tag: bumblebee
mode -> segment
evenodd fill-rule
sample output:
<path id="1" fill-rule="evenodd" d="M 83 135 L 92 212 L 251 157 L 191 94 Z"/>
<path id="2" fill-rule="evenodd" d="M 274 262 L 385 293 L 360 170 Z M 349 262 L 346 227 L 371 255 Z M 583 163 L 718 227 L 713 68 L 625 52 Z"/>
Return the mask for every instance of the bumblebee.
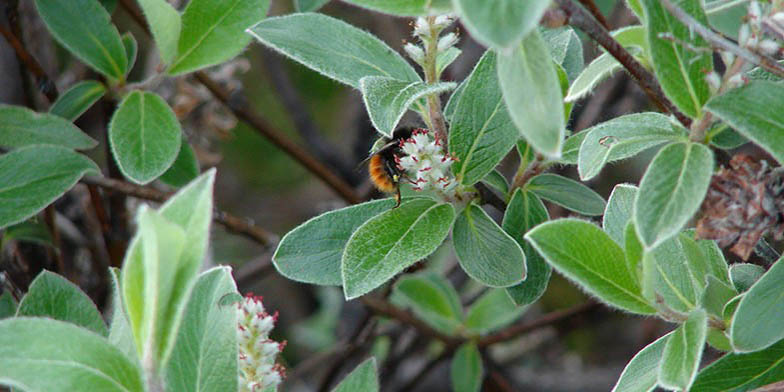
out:
<path id="1" fill-rule="evenodd" d="M 400 181 L 405 175 L 398 165 L 399 156 L 401 155 L 401 142 L 411 138 L 414 128 L 406 127 L 396 129 L 391 138 L 384 137 L 377 143 L 382 145 L 367 159 L 368 165 L 368 170 L 370 178 L 375 187 L 379 190 L 386 193 L 394 193 L 396 202 L 395 208 L 399 206 L 401 202 Z"/>

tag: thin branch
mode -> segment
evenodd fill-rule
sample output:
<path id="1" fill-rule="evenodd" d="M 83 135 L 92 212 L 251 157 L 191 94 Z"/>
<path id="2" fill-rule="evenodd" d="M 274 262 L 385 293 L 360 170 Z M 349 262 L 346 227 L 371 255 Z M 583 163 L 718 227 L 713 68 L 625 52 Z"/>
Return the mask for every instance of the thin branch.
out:
<path id="1" fill-rule="evenodd" d="M 594 0 L 579 0 L 579 1 L 605 29 L 610 30 L 611 28 L 607 20 L 601 12 L 601 11 L 596 4 Z"/>
<path id="2" fill-rule="evenodd" d="M 536 320 L 529 322 L 515 324 L 493 334 L 481 338 L 478 343 L 479 347 L 484 347 L 510 340 L 537 329 L 554 324 L 558 322 L 586 312 L 590 311 L 599 306 L 597 302 L 590 300 L 582 304 L 566 309 L 549 313 Z"/>
<path id="3" fill-rule="evenodd" d="M 384 300 L 367 295 L 360 297 L 361 302 L 371 310 L 375 314 L 395 319 L 400 322 L 412 326 L 422 334 L 431 338 L 439 340 L 449 346 L 457 346 L 462 343 L 462 339 L 455 337 L 446 335 L 434 329 L 407 311 L 399 308 Z"/>
<path id="4" fill-rule="evenodd" d="M 759 66 L 780 77 L 784 77 L 784 67 L 774 59 L 770 57 L 745 48 L 741 47 L 717 33 L 702 24 L 689 14 L 669 0 L 661 0 L 662 5 L 674 16 L 680 21 L 689 27 L 690 31 L 695 32 L 717 48 L 728 51 L 750 62 Z"/>
<path id="5" fill-rule="evenodd" d="M 638 83 L 646 94 L 661 110 L 671 113 L 686 127 L 690 127 L 692 120 L 677 109 L 671 101 L 665 96 L 654 75 L 646 69 L 619 43 L 612 37 L 606 29 L 581 7 L 575 4 L 570 0 L 554 0 L 569 17 L 569 23 L 583 31 L 592 39 L 608 51 L 615 59 L 619 61 Z"/>
<path id="6" fill-rule="evenodd" d="M 80 181 L 88 185 L 92 185 L 138 198 L 158 202 L 165 202 L 171 194 L 148 187 L 138 185 L 106 177 L 85 177 Z M 222 211 L 215 210 L 213 217 L 214 221 L 221 224 L 230 231 L 244 236 L 262 245 L 266 246 L 277 243 L 277 236 L 254 224 L 246 219 L 235 216 Z"/>
<path id="7" fill-rule="evenodd" d="M 453 352 L 453 349 L 447 347 L 441 354 L 427 362 L 417 373 L 414 377 L 413 377 L 404 385 L 396 390 L 399 392 L 405 392 L 414 390 L 417 386 L 421 384 L 425 379 L 437 365 L 451 356 Z"/>
<path id="8" fill-rule="evenodd" d="M 59 94 L 56 85 L 47 75 L 39 63 L 25 47 L 21 39 L 4 26 L 0 25 L 0 33 L 13 48 L 19 60 L 32 74 L 35 78 L 37 86 L 39 89 L 47 98 L 51 103 L 55 102 Z"/>

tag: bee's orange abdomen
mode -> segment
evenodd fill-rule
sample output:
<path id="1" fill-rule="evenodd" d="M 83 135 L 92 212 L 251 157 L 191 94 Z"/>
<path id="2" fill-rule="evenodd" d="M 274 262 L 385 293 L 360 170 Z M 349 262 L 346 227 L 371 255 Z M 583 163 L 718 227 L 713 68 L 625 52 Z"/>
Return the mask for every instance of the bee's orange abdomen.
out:
<path id="1" fill-rule="evenodd" d="M 391 193 L 396 192 L 397 187 L 395 183 L 385 170 L 385 164 L 383 158 L 379 155 L 374 155 L 369 162 L 369 171 L 370 179 L 379 190 L 384 192 Z"/>

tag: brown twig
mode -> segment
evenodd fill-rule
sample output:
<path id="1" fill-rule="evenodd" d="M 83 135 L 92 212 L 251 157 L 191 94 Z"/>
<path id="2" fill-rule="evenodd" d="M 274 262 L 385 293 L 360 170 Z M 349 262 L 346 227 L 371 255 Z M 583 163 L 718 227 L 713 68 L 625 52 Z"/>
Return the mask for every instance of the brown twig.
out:
<path id="1" fill-rule="evenodd" d="M 419 385 L 420 385 L 436 366 L 451 356 L 453 352 L 453 349 L 447 347 L 441 354 L 427 362 L 417 373 L 416 375 L 400 388 L 397 389 L 398 392 L 405 392 L 414 390 Z"/>
<path id="2" fill-rule="evenodd" d="M 446 335 L 434 329 L 407 311 L 399 308 L 386 301 L 369 295 L 360 297 L 360 301 L 374 313 L 383 316 L 395 319 L 400 322 L 411 326 L 418 330 L 421 334 L 440 341 L 444 343 L 448 346 L 458 346 L 463 340 L 456 337 Z"/>
<path id="3" fill-rule="evenodd" d="M 500 331 L 484 337 L 479 340 L 478 344 L 481 348 L 501 342 L 510 340 L 532 331 L 558 322 L 572 317 L 579 314 L 587 312 L 599 306 L 597 302 L 590 300 L 584 303 L 564 310 L 556 311 L 546 314 L 540 318 L 530 322 L 518 323 L 510 326 Z"/>
<path id="4" fill-rule="evenodd" d="M 594 0 L 578 0 L 596 19 L 606 30 L 612 30 L 607 20 L 601 12 Z"/>
<path id="5" fill-rule="evenodd" d="M 32 74 L 35 78 L 38 88 L 47 98 L 51 103 L 55 102 L 59 94 L 55 84 L 46 74 L 41 66 L 25 47 L 23 43 L 12 31 L 1 25 L 0 26 L 0 33 L 6 40 L 14 50 L 19 60 Z"/>
<path id="6" fill-rule="evenodd" d="M 80 181 L 88 185 L 92 185 L 138 198 L 158 202 L 164 202 L 171 194 L 163 192 L 153 188 L 138 185 L 110 178 L 102 177 L 85 177 Z M 266 246 L 277 242 L 277 236 L 252 223 L 245 219 L 237 217 L 228 213 L 216 210 L 213 217 L 214 221 L 221 224 L 229 230 L 235 233 L 240 234 L 262 245 Z"/>
<path id="7" fill-rule="evenodd" d="M 608 51 L 615 59 L 619 61 L 638 83 L 646 94 L 661 110 L 671 113 L 687 128 L 691 125 L 692 120 L 677 109 L 671 101 L 665 96 L 654 75 L 646 69 L 619 43 L 612 37 L 606 29 L 581 7 L 575 4 L 570 0 L 554 0 L 569 17 L 569 23 L 583 31 L 592 39 Z"/>

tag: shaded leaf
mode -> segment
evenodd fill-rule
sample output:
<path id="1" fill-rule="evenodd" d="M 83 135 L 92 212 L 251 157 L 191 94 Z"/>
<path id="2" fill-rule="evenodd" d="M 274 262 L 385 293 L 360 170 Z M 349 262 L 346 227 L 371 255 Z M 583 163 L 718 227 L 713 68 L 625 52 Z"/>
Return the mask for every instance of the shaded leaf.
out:
<path id="1" fill-rule="evenodd" d="M 59 96 L 49 109 L 49 113 L 62 117 L 70 121 L 74 121 L 78 118 L 102 97 L 106 93 L 106 89 L 102 83 L 95 81 L 89 80 L 75 84 Z M 90 139 L 90 146 L 85 148 L 92 148 L 98 143 Z"/>
<path id="2" fill-rule="evenodd" d="M 704 310 L 695 310 L 690 314 L 688 319 L 671 334 L 665 345 L 660 364 L 658 375 L 659 384 L 665 388 L 677 390 L 688 391 L 696 376 L 702 355 L 707 332 L 707 317 Z"/>
<path id="3" fill-rule="evenodd" d="M 447 334 L 452 334 L 461 323 L 463 314 L 459 296 L 449 281 L 435 274 L 409 276 L 400 280 L 395 287 L 395 295 L 399 298 L 427 323 Z"/>
<path id="4" fill-rule="evenodd" d="M 0 146 L 13 148 L 31 145 L 48 144 L 81 150 L 94 148 L 98 143 L 67 120 L 56 115 L 45 113 L 38 113 L 23 107 L 0 104 Z M 68 99 L 69 90 L 61 98 Z"/>
<path id="5" fill-rule="evenodd" d="M 670 333 L 661 337 L 638 352 L 630 361 L 626 366 L 615 385 L 612 392 L 647 392 L 653 390 L 657 383 L 657 372 L 665 346 L 672 333 Z"/>
<path id="6" fill-rule="evenodd" d="M 784 259 L 779 259 L 745 294 L 741 300 L 735 312 L 731 326 L 730 333 L 732 344 L 736 352 L 747 352 L 761 350 L 770 346 L 784 337 L 784 331 L 781 327 L 780 321 L 784 318 L 784 298 L 781 294 L 781 288 L 784 283 Z"/>
<path id="7" fill-rule="evenodd" d="M 548 200 L 563 207 L 587 216 L 598 216 L 603 214 L 606 203 L 603 198 L 594 191 L 586 186 L 574 180 L 558 175 L 545 173 L 537 176 L 531 179 L 526 186 L 526 189 L 531 191 L 541 198 Z"/>
<path id="8" fill-rule="evenodd" d="M 718 359 L 700 371 L 690 391 L 695 392 L 731 391 L 736 392 L 753 390 L 762 386 L 784 380 L 784 341 L 781 341 L 764 350 L 747 354 L 730 353 Z"/>
<path id="9" fill-rule="evenodd" d="M 516 306 L 504 289 L 490 289 L 473 303 L 467 311 L 465 323 L 465 327 L 471 331 L 480 334 L 484 334 L 504 327 L 518 319 L 528 308 L 521 306 Z"/>
<path id="10" fill-rule="evenodd" d="M 378 392 L 379 388 L 376 366 L 376 362 L 375 358 L 371 357 L 358 366 L 347 376 L 339 384 L 332 392 Z"/>
<path id="11" fill-rule="evenodd" d="M 625 244 L 625 234 L 627 229 L 627 225 L 630 221 L 632 217 L 634 200 L 636 196 L 638 188 L 630 184 L 619 184 L 614 187 L 609 199 L 603 215 L 602 226 L 604 230 L 614 241 L 620 245 Z"/>
<path id="12" fill-rule="evenodd" d="M 460 346 L 454 354 L 451 364 L 451 371 L 450 371 L 452 387 L 455 392 L 476 392 L 480 391 L 483 378 L 483 369 L 481 356 L 475 343 L 467 343 Z"/>

